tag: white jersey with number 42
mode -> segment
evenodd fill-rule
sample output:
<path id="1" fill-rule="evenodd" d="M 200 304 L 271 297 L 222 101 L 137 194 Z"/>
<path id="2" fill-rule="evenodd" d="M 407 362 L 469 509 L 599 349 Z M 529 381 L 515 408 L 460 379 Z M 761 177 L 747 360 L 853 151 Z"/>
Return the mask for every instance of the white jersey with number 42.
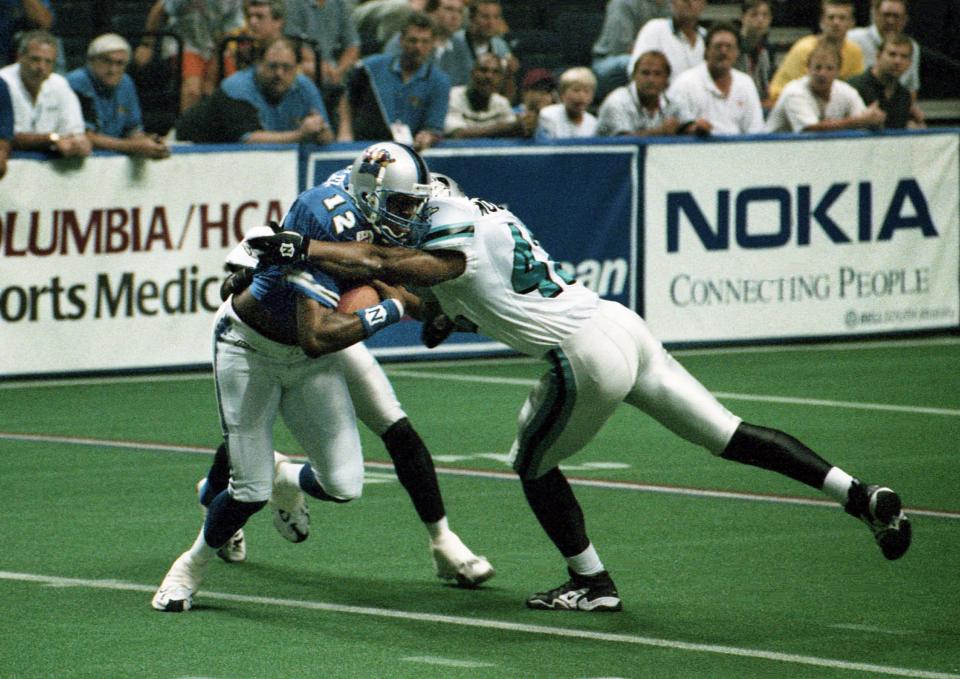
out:
<path id="1" fill-rule="evenodd" d="M 478 331 L 525 354 L 539 358 L 577 330 L 594 315 L 600 301 L 598 295 L 560 269 L 519 218 L 509 211 L 479 199 L 451 198 L 434 198 L 429 202 L 432 209 L 429 232 L 422 246 L 424 250 L 456 250 L 466 256 L 466 269 L 462 275 L 432 288 L 446 314 L 452 318 L 461 316 L 478 326 Z"/>

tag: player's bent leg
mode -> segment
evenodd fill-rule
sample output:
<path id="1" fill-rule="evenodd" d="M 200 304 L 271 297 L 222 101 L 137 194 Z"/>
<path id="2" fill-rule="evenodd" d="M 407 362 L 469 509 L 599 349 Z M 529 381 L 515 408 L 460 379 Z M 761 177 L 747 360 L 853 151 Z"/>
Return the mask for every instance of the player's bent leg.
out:
<path id="1" fill-rule="evenodd" d="M 722 453 L 721 457 L 777 472 L 827 493 L 839 501 L 848 513 L 866 523 L 886 559 L 893 560 L 900 558 L 908 550 L 912 540 L 912 529 L 909 519 L 903 511 L 901 499 L 892 489 L 877 485 L 866 485 L 833 466 L 795 438 L 780 431 L 743 422 L 738 428 Z"/>
<path id="2" fill-rule="evenodd" d="M 428 524 L 437 522 L 445 516 L 445 510 L 433 461 L 425 444 L 406 416 L 392 425 L 381 437 L 393 462 L 397 477 L 410 497 L 421 521 Z"/>
<path id="3" fill-rule="evenodd" d="M 567 561 L 569 579 L 558 587 L 532 595 L 525 603 L 529 608 L 545 610 L 571 610 L 605 612 L 622 610 L 622 604 L 615 586 L 608 572 L 604 569 L 587 535 L 584 515 L 568 481 L 557 467 L 536 479 L 525 478 L 521 480 L 525 496 L 531 508 L 544 530 Z M 573 566 L 581 567 L 586 564 L 593 567 L 581 569 L 591 574 L 578 573 Z"/>
<path id="4" fill-rule="evenodd" d="M 729 442 L 720 454 L 722 458 L 774 471 L 819 490 L 823 488 L 824 481 L 832 466 L 817 454 L 795 438 L 781 431 L 741 422 Z"/>
<path id="5" fill-rule="evenodd" d="M 241 528 L 233 534 L 223 546 L 217 552 L 217 556 L 228 563 L 237 563 L 245 561 L 247 557 L 247 552 L 245 536 L 243 529 Z M 205 521 L 207 512 L 207 507 L 213 498 L 204 503 L 204 499 L 211 495 L 210 483 L 209 476 L 200 479 L 196 486 L 198 497 L 200 501 L 200 510 Z"/>
<path id="6" fill-rule="evenodd" d="M 278 533 L 285 539 L 294 543 L 302 542 L 309 537 L 310 525 L 310 514 L 299 481 L 301 465 L 292 463 L 286 456 L 274 451 L 275 464 L 276 468 L 270 502 L 273 524 Z"/>

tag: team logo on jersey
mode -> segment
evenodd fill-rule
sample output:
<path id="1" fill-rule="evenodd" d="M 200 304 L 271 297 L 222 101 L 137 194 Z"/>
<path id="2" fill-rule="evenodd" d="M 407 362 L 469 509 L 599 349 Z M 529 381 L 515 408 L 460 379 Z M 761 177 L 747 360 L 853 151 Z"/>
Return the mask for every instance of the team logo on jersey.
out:
<path id="1" fill-rule="evenodd" d="M 374 242 L 374 233 L 370 230 L 364 230 L 356 233 L 353 239 L 357 242 Z"/>

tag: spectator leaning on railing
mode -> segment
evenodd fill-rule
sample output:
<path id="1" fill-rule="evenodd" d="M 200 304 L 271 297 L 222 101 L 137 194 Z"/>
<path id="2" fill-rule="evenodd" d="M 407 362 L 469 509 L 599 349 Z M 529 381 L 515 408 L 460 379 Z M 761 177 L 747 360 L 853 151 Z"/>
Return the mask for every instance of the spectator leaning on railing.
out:
<path id="1" fill-rule="evenodd" d="M 823 39 L 818 41 L 808 56 L 808 74 L 789 82 L 784 88 L 767 120 L 767 130 L 771 132 L 833 131 L 852 129 L 877 129 L 883 126 L 886 115 L 876 102 L 867 107 L 856 90 L 851 85 L 838 79 L 841 66 L 841 53 L 834 42 Z"/>
<path id="2" fill-rule="evenodd" d="M 450 92 L 449 108 L 445 120 L 445 135 L 450 138 L 475 138 L 521 136 L 523 129 L 508 100 L 498 92 L 504 73 L 503 65 L 500 59 L 491 53 L 486 53 L 477 57 L 469 85 L 453 87 Z"/>
<path id="3" fill-rule="evenodd" d="M 598 122 L 596 117 L 588 111 L 596 93 L 597 80 L 591 69 L 586 67 L 573 67 L 563 72 L 559 80 L 559 93 L 560 103 L 550 105 L 540 109 L 538 125 L 534 137 L 539 140 L 592 137 L 597 135 Z"/>
<path id="4" fill-rule="evenodd" d="M 668 98 L 676 103 L 680 109 L 681 123 L 690 126 L 685 132 L 704 135 L 732 135 L 764 132 L 764 122 L 762 110 L 756 87 L 750 76 L 732 67 L 738 55 L 738 36 L 736 27 L 730 24 L 720 23 L 712 25 L 706 36 L 705 62 L 686 71 L 673 80 L 668 92 Z"/>
<path id="5" fill-rule="evenodd" d="M 86 126 L 87 134 L 94 148 L 114 151 L 148 158 L 161 159 L 170 156 L 170 150 L 159 136 L 146 134 L 143 129 L 140 104 L 133 79 L 124 72 L 131 58 L 130 44 L 118 34 L 108 33 L 95 38 L 88 47 L 86 65 L 67 74 L 67 80 L 79 99 Z"/>
<path id="6" fill-rule="evenodd" d="M 863 54 L 865 68 L 869 70 L 876 61 L 885 37 L 904 33 L 909 20 L 907 0 L 872 0 L 872 15 L 873 23 L 867 27 L 854 28 L 847 33 L 848 38 L 859 45 Z M 916 103 L 920 84 L 920 45 L 911 38 L 911 58 L 909 66 L 900 77 L 900 81 L 911 95 L 911 116 L 914 122 L 923 124 L 924 114 Z"/>
<path id="7" fill-rule="evenodd" d="M 603 100 L 598 113 L 598 134 L 602 136 L 639 136 L 670 135 L 678 133 L 680 108 L 665 95 L 670 76 L 670 63 L 662 52 L 651 50 L 640 55 L 634 67 L 633 78 L 629 84 L 615 89 Z"/>
<path id="8" fill-rule="evenodd" d="M 297 73 L 297 42 L 282 36 L 269 44 L 255 65 L 224 80 L 212 96 L 185 112 L 177 123 L 177 136 L 180 140 L 211 143 L 329 143 L 333 137 L 327 112 L 317 87 L 303 74 Z"/>
<path id="9" fill-rule="evenodd" d="M 923 125 L 911 121 L 912 98 L 909 91 L 903 86 L 901 78 L 910 67 L 913 50 L 913 40 L 902 34 L 887 34 L 871 67 L 863 73 L 850 79 L 849 84 L 856 89 L 868 106 L 876 101 L 886 115 L 884 128 L 893 129 L 905 128 L 910 124 L 917 126 Z"/>
<path id="10" fill-rule="evenodd" d="M 13 148 L 17 150 L 44 151 L 68 157 L 83 157 L 91 154 L 91 142 L 84 133 L 85 129 L 79 101 L 65 78 L 53 72 L 57 54 L 57 38 L 45 31 L 38 30 L 25 33 L 19 41 L 17 62 L 0 69 L 0 75 L 9 87 L 14 113 L 14 127 Z"/>

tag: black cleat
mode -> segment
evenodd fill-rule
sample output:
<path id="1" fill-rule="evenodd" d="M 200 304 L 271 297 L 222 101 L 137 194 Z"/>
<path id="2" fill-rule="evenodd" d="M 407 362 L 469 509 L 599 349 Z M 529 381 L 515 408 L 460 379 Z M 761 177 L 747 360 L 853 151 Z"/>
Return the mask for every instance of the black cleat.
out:
<path id="1" fill-rule="evenodd" d="M 555 589 L 535 594 L 526 600 L 527 607 L 540 610 L 569 610 L 580 611 L 613 612 L 622 610 L 622 604 L 615 585 L 607 570 L 591 576 L 578 574 L 567 568 L 571 579 Z"/>
<path id="2" fill-rule="evenodd" d="M 898 495 L 891 489 L 877 485 L 864 485 L 855 481 L 850 490 L 845 510 L 851 515 L 864 521 L 872 531 L 875 539 L 883 554 L 889 560 L 895 560 L 903 556 L 910 547 L 912 536 L 912 529 L 909 519 L 902 510 L 902 504 Z"/>

